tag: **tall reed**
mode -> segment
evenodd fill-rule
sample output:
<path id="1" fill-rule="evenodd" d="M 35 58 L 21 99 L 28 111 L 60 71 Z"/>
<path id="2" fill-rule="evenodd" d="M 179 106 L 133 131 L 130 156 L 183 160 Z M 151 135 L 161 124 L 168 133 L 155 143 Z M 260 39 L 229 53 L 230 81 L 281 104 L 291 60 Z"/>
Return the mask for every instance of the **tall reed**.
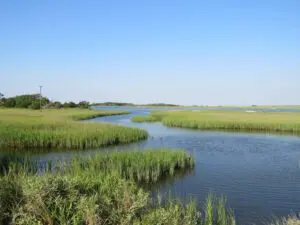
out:
<path id="1" fill-rule="evenodd" d="M 74 119 L 78 120 L 107 115 L 128 113 L 123 111 L 118 112 L 86 110 L 79 109 L 65 110 L 47 110 L 40 112 L 31 110 L 13 109 L 0 109 L 0 148 L 13 150 L 36 149 L 44 150 L 51 149 L 88 149 L 102 147 L 115 144 L 123 144 L 130 143 L 145 139 L 148 137 L 147 132 L 141 129 L 125 127 L 116 125 L 101 123 L 86 123 L 74 122 Z"/>
<path id="2" fill-rule="evenodd" d="M 43 174 L 29 172 L 25 169 L 21 171 L 22 166 L 19 164 L 19 172 L 15 174 L 15 170 L 10 170 L 0 177 L 0 223 L 21 225 L 50 224 L 54 225 L 67 224 L 84 224 L 88 225 L 105 224 L 185 224 L 200 224 L 204 219 L 196 205 L 195 201 L 191 200 L 185 204 L 181 201 L 169 199 L 162 203 L 154 202 L 147 192 L 141 189 L 132 181 L 130 173 L 136 173 L 138 169 L 142 179 L 149 176 L 149 171 L 160 171 L 165 172 L 170 175 L 176 173 L 175 168 L 181 169 L 187 166 L 192 166 L 193 159 L 187 154 L 181 151 L 154 150 L 144 152 L 140 151 L 112 153 L 106 156 L 100 154 L 90 158 L 77 158 L 67 163 L 57 171 L 48 170 Z M 125 174 L 119 169 L 125 169 Z M 156 177 L 150 181 L 157 181 Z"/>
<path id="3" fill-rule="evenodd" d="M 193 158 L 182 151 L 153 150 L 149 151 L 117 152 L 108 155 L 98 154 L 94 157 L 86 158 L 75 157 L 71 162 L 66 162 L 58 171 L 46 170 L 44 174 L 33 170 L 28 170 L 29 158 L 24 158 L 20 160 L 21 156 L 11 155 L 0 162 L 6 162 L 10 156 L 10 164 L 16 167 L 9 167 L 4 174 L 0 175 L 0 224 L 32 225 L 47 224 L 59 225 L 64 224 L 84 224 L 88 225 L 105 224 L 134 224 L 138 225 L 161 224 L 171 225 L 175 224 L 206 225 L 236 225 L 234 212 L 229 208 L 225 196 L 217 197 L 209 194 L 204 204 L 196 204 L 194 199 L 187 201 L 177 199 L 160 197 L 156 200 L 138 186 L 133 180 L 138 182 L 146 180 L 130 179 L 135 176 L 126 174 L 139 170 L 143 177 L 147 177 L 148 171 L 156 171 L 155 166 L 162 166 L 170 177 L 178 171 L 171 173 L 172 169 L 168 168 L 171 164 L 178 166 L 181 170 L 188 165 L 192 166 Z M 285 219 L 275 220 L 269 225 L 299 225 L 299 220 L 295 215 Z M 124 173 L 119 169 L 126 165 Z M 157 182 L 162 176 L 157 179 L 152 179 L 151 182 Z M 136 157 L 137 164 L 133 164 Z"/>
<path id="4" fill-rule="evenodd" d="M 164 177 L 174 176 L 176 172 L 182 170 L 194 168 L 194 157 L 188 154 L 184 151 L 176 151 L 164 149 L 156 150 L 121 152 L 116 152 L 109 154 L 98 154 L 87 157 L 74 158 L 70 168 L 70 173 L 75 172 L 78 170 L 83 170 L 100 171 L 108 173 L 115 171 L 123 177 L 127 179 L 131 179 L 138 182 L 149 183 L 154 183 Z"/>

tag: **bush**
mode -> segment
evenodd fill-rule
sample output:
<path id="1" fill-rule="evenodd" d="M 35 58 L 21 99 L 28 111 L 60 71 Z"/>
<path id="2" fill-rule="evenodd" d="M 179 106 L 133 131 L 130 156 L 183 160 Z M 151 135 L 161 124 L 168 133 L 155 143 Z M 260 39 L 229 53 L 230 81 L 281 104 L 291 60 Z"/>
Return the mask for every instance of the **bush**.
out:
<path id="1" fill-rule="evenodd" d="M 40 95 L 38 94 L 35 94 L 31 95 L 23 95 L 17 96 L 15 97 L 16 105 L 15 107 L 20 108 L 30 108 L 31 106 L 34 102 L 39 100 L 40 99 Z"/>
<path id="2" fill-rule="evenodd" d="M 40 102 L 38 101 L 34 101 L 36 102 L 33 102 L 30 106 L 31 109 L 36 109 L 34 110 L 40 109 Z"/>
<path id="3" fill-rule="evenodd" d="M 17 106 L 16 105 L 16 100 L 13 98 L 9 98 L 7 99 L 3 99 L 4 107 L 8 107 L 9 108 Z"/>
<path id="4" fill-rule="evenodd" d="M 89 102 L 85 101 L 81 101 L 80 103 L 79 101 L 78 107 L 81 108 L 89 108 Z"/>
<path id="5" fill-rule="evenodd" d="M 76 108 L 77 106 L 77 104 L 73 102 L 65 102 L 63 105 L 64 108 Z"/>
<path id="6" fill-rule="evenodd" d="M 53 105 L 53 107 L 58 109 L 63 107 L 62 103 L 58 101 L 55 101 Z"/>
<path id="7" fill-rule="evenodd" d="M 5 99 L 6 98 L 1 99 L 1 103 L 2 102 L 0 105 L 5 106 L 3 107 L 11 108 L 15 107 L 20 108 L 26 108 L 39 109 L 40 107 L 40 95 L 38 94 L 33 94 L 31 95 L 22 95 L 9 98 Z M 50 102 L 48 98 L 44 97 L 41 99 L 42 105 L 42 106 L 47 104 Z"/>

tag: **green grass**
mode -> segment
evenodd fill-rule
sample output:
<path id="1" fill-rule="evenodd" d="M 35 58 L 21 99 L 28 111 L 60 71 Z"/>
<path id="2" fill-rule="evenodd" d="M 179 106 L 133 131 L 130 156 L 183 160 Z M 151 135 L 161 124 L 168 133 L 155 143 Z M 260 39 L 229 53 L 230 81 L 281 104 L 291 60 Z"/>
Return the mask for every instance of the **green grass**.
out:
<path id="1" fill-rule="evenodd" d="M 299 134 L 300 132 L 300 113 L 274 112 L 251 112 L 253 113 L 246 112 L 224 111 L 167 111 L 169 112 L 161 111 L 155 111 L 148 116 L 157 118 L 157 121 L 161 121 L 165 125 L 171 127 L 189 128 L 207 130 L 224 130 L 241 131 L 264 132 L 283 132 Z M 147 121 L 147 117 L 140 118 L 138 122 Z M 135 121 L 134 116 L 131 121 Z"/>
<path id="2" fill-rule="evenodd" d="M 135 116 L 131 118 L 132 123 L 133 122 L 140 123 L 147 123 L 158 122 L 162 121 L 163 118 L 169 115 L 170 111 L 151 111 L 151 114 L 147 116 Z"/>
<path id="3" fill-rule="evenodd" d="M 156 122 L 160 121 L 160 119 L 155 117 L 156 116 L 149 115 L 151 116 L 135 116 L 131 118 L 132 123 L 133 122 L 140 123 L 144 122 L 142 123 L 149 123 Z"/>
<path id="4" fill-rule="evenodd" d="M 135 181 L 141 181 L 150 174 L 156 174 L 158 166 L 161 175 L 173 176 L 176 171 L 194 165 L 194 158 L 182 151 L 153 150 L 147 151 L 120 152 L 107 155 L 98 154 L 93 157 L 74 158 L 71 162 L 65 162 L 62 167 L 54 171 L 47 171 L 43 174 L 32 171 L 28 172 L 27 167 L 22 170 L 17 158 L 17 163 L 19 168 L 16 173 L 14 160 L 12 160 L 5 175 L 0 176 L 0 224 L 14 224 L 25 225 L 50 224 L 54 225 L 67 224 L 95 225 L 100 224 L 143 224 L 147 225 L 154 224 L 177 225 L 186 224 L 203 224 L 207 219 L 210 209 L 217 213 L 213 214 L 212 225 L 217 224 L 222 220 L 222 224 L 231 225 L 234 217 L 231 211 L 227 209 L 226 200 L 222 202 L 221 208 L 216 198 L 209 196 L 212 206 L 208 210 L 197 207 L 194 200 L 184 202 L 170 198 L 162 201 L 151 198 L 149 193 L 140 188 Z M 139 171 L 142 179 L 127 174 L 135 174 Z M 126 166 L 125 172 L 119 169 Z M 155 177 L 152 182 L 159 181 Z"/>
<path id="5" fill-rule="evenodd" d="M 197 108 L 202 109 L 200 108 L 207 109 L 216 109 L 214 108 L 223 109 L 230 109 L 234 108 L 239 109 L 249 109 L 253 110 L 262 109 L 277 109 L 296 110 L 300 109 L 300 105 L 255 105 L 251 106 L 247 105 L 240 106 L 234 105 L 200 105 L 196 105 L 194 106 L 181 106 L 179 107 L 188 108 Z"/>
<path id="6" fill-rule="evenodd" d="M 135 176 L 128 175 L 138 171 L 145 177 L 157 171 L 156 167 L 160 167 L 161 174 L 172 176 L 185 167 L 192 167 L 195 159 L 183 151 L 151 150 L 149 151 L 116 152 L 108 155 L 98 153 L 93 157 L 75 157 L 71 160 L 59 165 L 55 170 L 49 170 L 42 173 L 35 170 L 28 170 L 27 165 L 34 165 L 28 158 L 15 155 L 10 156 L 10 161 L 4 174 L 0 175 L 0 224 L 33 225 L 44 224 L 61 225 L 59 224 L 85 225 L 108 224 L 123 224 L 146 225 L 159 224 L 163 225 L 184 224 L 194 225 L 198 224 L 205 225 L 236 225 L 234 212 L 229 208 L 225 196 L 217 197 L 209 194 L 204 203 L 198 204 L 192 199 L 187 201 L 171 198 L 153 197 L 138 184 L 140 180 Z M 294 215 L 287 218 L 274 220 L 270 225 L 300 225 L 299 219 Z M 152 179 L 152 182 L 159 182 L 162 176 L 157 179 Z M 126 165 L 125 173 L 119 169 Z M 137 166 L 132 160 L 137 156 Z M 172 172 L 175 164 L 178 168 Z"/>
<path id="7" fill-rule="evenodd" d="M 94 123 L 90 122 L 86 123 L 74 121 L 77 120 L 89 119 L 95 117 L 129 113 L 124 111 L 102 111 L 82 109 L 42 110 L 42 112 L 38 111 L 19 109 L 0 109 L 0 148 L 12 150 L 37 149 L 41 150 L 54 149 L 88 149 L 102 147 L 110 145 L 131 143 L 148 138 L 147 132 L 143 130 L 135 128 L 131 128 L 115 125 L 96 122 Z"/>
<path id="8" fill-rule="evenodd" d="M 181 170 L 189 169 L 194 167 L 194 158 L 187 154 L 183 151 L 175 151 L 167 150 L 161 149 L 163 150 L 149 150 L 145 152 L 141 151 L 120 152 L 116 152 L 111 154 L 97 154 L 89 157 L 83 158 L 74 158 L 73 166 L 76 166 L 71 168 L 71 171 L 76 171 L 79 167 L 79 170 L 83 169 L 87 170 L 107 172 L 108 173 L 111 171 L 115 171 L 123 177 L 127 179 L 131 179 L 137 182 L 148 183 L 154 183 L 164 177 L 170 176 L 174 176 L 176 171 Z"/>

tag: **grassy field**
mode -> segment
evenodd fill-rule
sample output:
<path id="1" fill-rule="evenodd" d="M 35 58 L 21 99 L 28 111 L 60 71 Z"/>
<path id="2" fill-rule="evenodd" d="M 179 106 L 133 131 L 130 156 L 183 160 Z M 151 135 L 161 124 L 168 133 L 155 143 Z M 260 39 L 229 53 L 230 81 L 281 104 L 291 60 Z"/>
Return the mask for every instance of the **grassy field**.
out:
<path id="1" fill-rule="evenodd" d="M 123 127 L 121 126 L 102 123 L 90 123 L 75 122 L 75 120 L 81 120 L 93 118 L 95 117 L 129 113 L 124 111 L 100 111 L 84 109 L 72 109 L 48 110 L 38 111 L 22 109 L 0 109 L 0 148 L 13 150 L 36 149 L 88 149 L 123 143 L 129 143 L 145 139 L 149 136 L 146 131 L 140 129 Z"/>
<path id="2" fill-rule="evenodd" d="M 247 105 L 243 105 L 245 106 L 239 105 L 172 105 L 165 105 L 167 106 L 161 105 L 126 105 L 122 106 L 119 106 L 120 108 L 125 107 L 147 108 L 184 108 L 188 109 L 190 108 L 209 109 L 213 110 L 216 109 L 247 109 L 251 110 L 270 109 L 274 109 L 293 110 L 300 110 L 300 105 L 253 105 L 255 106 Z"/>
<path id="3" fill-rule="evenodd" d="M 247 105 L 243 106 L 225 105 L 214 105 L 216 106 L 210 105 L 212 106 L 206 105 L 208 106 L 182 106 L 180 107 L 187 108 L 196 108 L 213 109 L 223 109 L 221 108 L 228 109 L 236 108 L 239 109 L 247 109 L 251 110 L 264 109 L 293 109 L 298 110 L 300 109 L 300 105 L 259 105 L 251 106 Z"/>
<path id="4" fill-rule="evenodd" d="M 155 150 L 151 151 L 116 153 L 109 155 L 98 154 L 94 157 L 74 158 L 72 162 L 65 163 L 62 168 L 40 174 L 33 170 L 28 171 L 28 166 L 22 167 L 20 159 L 13 156 L 4 173 L 0 177 L 0 224 L 14 224 L 25 225 L 50 224 L 54 225 L 67 224 L 89 225 L 104 224 L 143 224 L 147 225 L 154 224 L 178 225 L 185 224 L 220 224 L 229 225 L 236 224 L 232 211 L 227 208 L 225 197 L 216 198 L 211 195 L 208 196 L 202 210 L 196 206 L 195 201 L 191 200 L 186 202 L 158 197 L 156 198 L 150 197 L 149 193 L 140 188 L 136 182 L 139 178 L 132 174 L 140 173 L 143 180 L 149 175 L 159 173 L 173 176 L 175 172 L 194 165 L 194 158 L 182 151 Z M 127 170 L 123 173 L 120 169 L 125 166 Z M 159 179 L 152 179 L 153 183 Z"/>
<path id="5" fill-rule="evenodd" d="M 143 117 L 141 116 L 132 118 L 132 122 L 148 122 L 161 121 L 164 125 L 172 127 L 177 127 L 210 130 L 223 130 L 263 132 L 283 132 L 299 134 L 300 132 L 300 113 L 295 113 L 253 112 L 222 111 L 154 111 L 148 116 Z"/>

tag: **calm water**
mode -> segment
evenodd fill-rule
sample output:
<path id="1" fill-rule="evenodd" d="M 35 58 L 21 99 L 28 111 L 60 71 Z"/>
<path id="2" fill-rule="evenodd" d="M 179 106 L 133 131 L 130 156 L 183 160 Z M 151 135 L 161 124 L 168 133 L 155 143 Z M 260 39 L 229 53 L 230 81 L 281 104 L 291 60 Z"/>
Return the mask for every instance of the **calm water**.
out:
<path id="1" fill-rule="evenodd" d="M 192 196 L 202 203 L 208 192 L 226 195 L 231 206 L 235 211 L 237 218 L 239 224 L 262 224 L 273 216 L 285 216 L 291 213 L 300 213 L 300 137 L 259 134 L 215 132 L 200 131 L 172 128 L 168 128 L 159 123 L 147 124 L 146 123 L 138 124 L 130 122 L 131 117 L 137 115 L 146 115 L 150 113 L 150 109 L 122 108 L 122 109 L 131 111 L 133 114 L 126 115 L 96 118 L 89 121 L 98 122 L 107 122 L 142 128 L 148 131 L 151 136 L 148 140 L 135 144 L 118 147 L 118 149 L 147 148 L 161 147 L 185 149 L 196 157 L 196 167 L 194 171 L 170 183 L 166 183 L 160 186 L 160 191 L 167 192 L 170 188 L 172 193 L 184 197 Z M 73 153 L 53 153 L 37 157 L 53 157 L 59 155 L 67 155 Z"/>

